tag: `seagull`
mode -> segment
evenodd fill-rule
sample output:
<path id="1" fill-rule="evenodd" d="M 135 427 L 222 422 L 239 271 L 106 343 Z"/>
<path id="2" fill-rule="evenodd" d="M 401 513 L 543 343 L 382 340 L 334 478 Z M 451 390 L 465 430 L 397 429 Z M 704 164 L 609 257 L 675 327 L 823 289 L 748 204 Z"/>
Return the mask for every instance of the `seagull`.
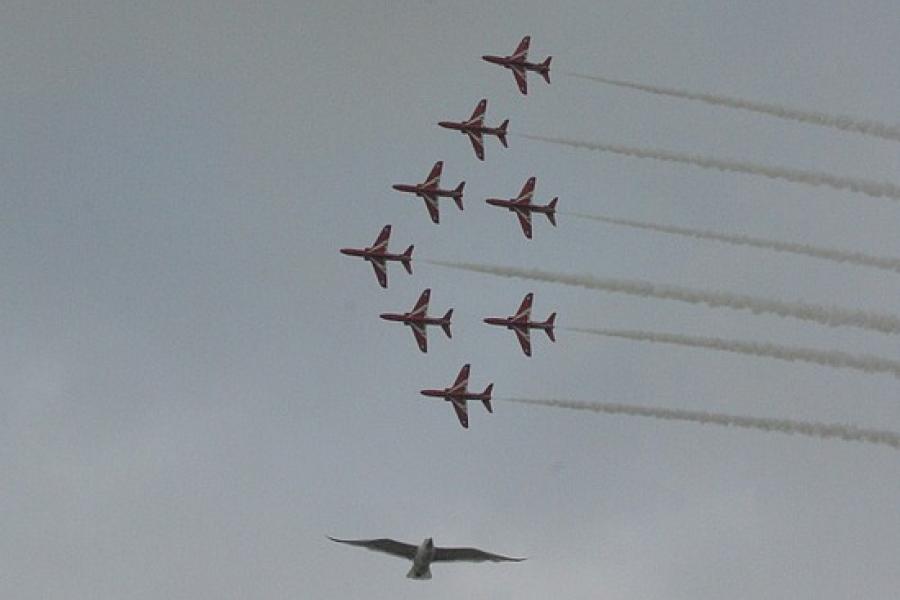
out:
<path id="1" fill-rule="evenodd" d="M 360 546 L 375 551 L 382 552 L 410 560 L 414 563 L 407 574 L 407 578 L 424 580 L 431 579 L 430 564 L 434 562 L 466 561 L 473 562 L 482 562 L 486 561 L 499 562 L 511 561 L 520 562 L 526 558 L 514 558 L 490 553 L 474 548 L 442 548 L 434 546 L 433 538 L 426 538 L 419 546 L 385 538 L 366 540 L 346 540 L 325 536 L 332 541 L 351 545 Z"/>

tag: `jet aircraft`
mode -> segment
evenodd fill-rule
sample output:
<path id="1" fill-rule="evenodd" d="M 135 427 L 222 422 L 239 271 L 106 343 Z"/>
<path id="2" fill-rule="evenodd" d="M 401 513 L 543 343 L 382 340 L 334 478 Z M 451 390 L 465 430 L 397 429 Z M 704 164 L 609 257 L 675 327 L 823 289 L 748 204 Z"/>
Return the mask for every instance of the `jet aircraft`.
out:
<path id="1" fill-rule="evenodd" d="M 427 325 L 440 325 L 448 338 L 452 337 L 450 328 L 453 309 L 449 309 L 443 317 L 429 317 L 427 313 L 431 290 L 426 288 L 420 296 L 412 311 L 400 314 L 386 313 L 381 314 L 380 318 L 390 321 L 401 322 L 409 326 L 413 333 L 419 348 L 423 353 L 427 353 Z"/>
<path id="2" fill-rule="evenodd" d="M 542 329 L 552 341 L 556 342 L 553 329 L 556 316 L 555 312 L 550 315 L 546 321 L 542 322 L 531 321 L 530 317 L 533 298 L 533 293 L 528 293 L 524 298 L 516 314 L 505 318 L 499 317 L 490 317 L 483 319 L 486 324 L 504 326 L 511 330 L 515 333 L 525 355 L 531 357 L 530 329 Z"/>
<path id="3" fill-rule="evenodd" d="M 467 400 L 478 400 L 482 401 L 487 411 L 492 413 L 491 401 L 492 383 L 488 385 L 482 393 L 469 392 L 467 388 L 470 368 L 470 364 L 465 364 L 460 371 L 452 387 L 441 389 L 425 389 L 420 392 L 424 396 L 445 398 L 444 400 L 451 402 L 462 427 L 468 428 Z"/>
<path id="4" fill-rule="evenodd" d="M 509 121 L 505 120 L 499 127 L 493 128 L 484 125 L 484 117 L 487 106 L 487 99 L 481 99 L 469 119 L 461 122 L 447 121 L 442 121 L 437 124 L 442 127 L 459 131 L 469 137 L 478 160 L 484 160 L 484 135 L 495 135 L 504 147 L 508 147 L 506 136 Z"/>
<path id="5" fill-rule="evenodd" d="M 458 186 L 452 190 L 440 189 L 440 179 L 444 161 L 438 161 L 434 165 L 426 180 L 422 183 L 416 184 L 395 184 L 392 188 L 398 191 L 415 194 L 423 199 L 432 221 L 439 224 L 439 214 L 438 197 L 444 197 L 453 198 L 459 210 L 463 210 L 462 200 L 465 181 L 460 182 Z"/>
<path id="6" fill-rule="evenodd" d="M 373 245 L 364 249 L 352 248 L 343 248 L 339 251 L 345 255 L 361 257 L 372 264 L 378 281 L 382 288 L 387 288 L 388 283 L 387 270 L 387 261 L 396 261 L 401 263 L 409 274 L 412 274 L 411 260 L 414 246 L 410 245 L 403 254 L 392 254 L 387 252 L 391 228 L 390 224 L 384 226 Z"/>
<path id="7" fill-rule="evenodd" d="M 523 232 L 526 238 L 532 239 L 532 213 L 544 213 L 552 225 L 556 227 L 556 208 L 558 197 L 554 197 L 547 205 L 536 205 L 531 203 L 536 181 L 536 177 L 531 177 L 526 181 L 517 198 L 507 200 L 492 198 L 485 199 L 488 204 L 509 209 L 517 215 Z"/>
<path id="8" fill-rule="evenodd" d="M 548 57 L 541 63 L 534 63 L 526 61 L 530 42 L 530 37 L 525 35 L 512 55 L 506 56 L 483 55 L 482 59 L 488 62 L 502 66 L 511 70 L 513 74 L 520 91 L 523 95 L 527 95 L 527 71 L 533 71 L 539 73 L 549 85 L 549 68 L 552 57 Z"/>
<path id="9" fill-rule="evenodd" d="M 527 559 L 509 557 L 490 553 L 474 548 L 463 547 L 459 548 L 443 548 L 435 546 L 432 538 L 426 538 L 418 546 L 386 538 L 366 540 L 349 540 L 339 539 L 327 536 L 332 541 L 361 547 L 374 551 L 381 552 L 411 560 L 413 564 L 410 570 L 407 574 L 407 578 L 422 580 L 431 579 L 430 565 L 434 562 L 454 562 L 458 561 L 479 562 L 489 561 L 496 562 L 520 562 Z"/>

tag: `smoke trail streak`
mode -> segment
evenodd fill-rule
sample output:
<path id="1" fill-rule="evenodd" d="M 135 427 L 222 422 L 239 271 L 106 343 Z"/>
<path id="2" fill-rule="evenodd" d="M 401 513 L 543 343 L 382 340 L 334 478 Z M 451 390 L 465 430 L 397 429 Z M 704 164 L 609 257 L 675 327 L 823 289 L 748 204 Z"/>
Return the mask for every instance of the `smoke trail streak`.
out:
<path id="1" fill-rule="evenodd" d="M 815 186 L 823 185 L 838 190 L 847 190 L 878 198 L 886 197 L 895 200 L 900 200 L 900 186 L 887 182 L 878 182 L 856 178 L 835 176 L 825 173 L 762 165 L 732 160 L 726 160 L 674 151 L 581 141 L 564 138 L 526 134 L 518 134 L 524 138 L 572 147 L 612 153 L 622 155 L 697 166 L 703 168 L 722 171 L 755 175 Z"/>
<path id="2" fill-rule="evenodd" d="M 753 356 L 772 358 L 789 362 L 797 361 L 811 363 L 836 368 L 852 369 L 868 373 L 887 373 L 900 380 L 900 362 L 871 355 L 861 354 L 857 355 L 839 351 L 830 351 L 799 347 L 736 340 L 645 331 L 585 328 L 564 328 L 569 331 L 600 336 L 667 344 L 687 347 L 702 348 Z"/>
<path id="3" fill-rule="evenodd" d="M 611 224 L 706 240 L 710 240 L 733 244 L 796 254 L 837 262 L 869 267 L 900 273 L 900 258 L 874 256 L 861 253 L 820 247 L 803 244 L 777 241 L 736 234 L 729 234 L 706 230 L 686 228 L 640 221 L 613 218 L 604 216 L 570 212 L 565 214 L 588 220 L 593 220 Z"/>
<path id="4" fill-rule="evenodd" d="M 900 141 L 900 126 L 893 126 L 875 121 L 840 115 L 831 115 L 821 112 L 796 109 L 770 103 L 751 101 L 737 98 L 650 85 L 627 81 L 573 73 L 567 73 L 571 76 L 615 86 L 637 90 L 654 94 L 703 102 L 708 104 L 733 108 L 764 114 L 787 120 L 833 128 L 894 141 Z"/>
<path id="5" fill-rule="evenodd" d="M 624 415 L 734 427 L 789 434 L 796 434 L 825 439 L 836 439 L 874 444 L 886 445 L 900 450 L 900 433 L 886 430 L 865 429 L 847 425 L 755 417 L 647 406 L 607 403 L 590 403 L 548 399 L 498 398 L 498 400 L 528 405 L 554 407 L 595 412 L 599 413 Z"/>
<path id="6" fill-rule="evenodd" d="M 830 326 L 848 326 L 894 334 L 900 333 L 900 319 L 891 315 L 797 302 L 792 303 L 745 295 L 699 290 L 681 287 L 655 284 L 646 281 L 596 277 L 585 275 L 574 275 L 550 272 L 540 270 L 478 264 L 474 263 L 428 260 L 424 262 L 444 267 L 498 276 L 541 281 L 629 295 L 672 300 L 693 304 L 703 304 L 715 308 L 724 307 L 736 310 L 748 310 L 756 314 L 764 313 L 810 321 Z"/>

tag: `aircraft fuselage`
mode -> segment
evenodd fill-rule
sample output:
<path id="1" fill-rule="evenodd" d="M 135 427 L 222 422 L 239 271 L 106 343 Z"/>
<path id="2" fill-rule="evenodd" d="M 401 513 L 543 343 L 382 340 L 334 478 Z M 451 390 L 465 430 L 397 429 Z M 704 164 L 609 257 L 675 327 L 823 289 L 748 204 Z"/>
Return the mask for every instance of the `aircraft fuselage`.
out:
<path id="1" fill-rule="evenodd" d="M 463 134 L 474 133 L 479 133 L 483 135 L 492 135 L 500 137 L 506 134 L 500 127 L 495 127 L 497 128 L 468 124 L 461 122 L 447 121 L 442 121 L 437 124 L 444 128 L 458 131 Z"/>
<path id="2" fill-rule="evenodd" d="M 390 321 L 401 322 L 407 324 L 436 325 L 441 325 L 450 324 L 450 320 L 439 317 L 417 316 L 407 313 L 383 313 L 379 315 L 382 319 Z"/>
<path id="3" fill-rule="evenodd" d="M 538 63 L 534 63 L 521 59 L 517 59 L 510 57 L 505 57 L 490 55 L 485 55 L 481 58 L 488 62 L 509 68 L 513 68 L 517 67 L 526 70 L 541 73 L 549 71 L 549 65 Z"/>
<path id="4" fill-rule="evenodd" d="M 394 190 L 407 193 L 412 193 L 418 196 L 430 195 L 432 196 L 454 198 L 461 198 L 463 193 L 461 190 L 451 190 L 427 187 L 421 184 L 396 184 L 392 186 Z"/>
<path id="5" fill-rule="evenodd" d="M 475 393 L 467 391 L 454 391 L 448 387 L 444 389 L 424 389 L 419 392 L 423 395 L 430 397 L 440 397 L 447 401 L 458 400 L 464 401 L 471 400 L 490 400 L 491 398 L 490 394 L 479 393 Z"/>
<path id="6" fill-rule="evenodd" d="M 482 320 L 487 324 L 507 327 L 509 329 L 545 329 L 549 326 L 545 323 L 533 321 L 521 320 L 517 320 L 510 318 L 489 317 Z"/>
<path id="7" fill-rule="evenodd" d="M 518 211 L 518 210 L 535 213 L 552 213 L 555 209 L 549 205 L 540 205 L 520 203 L 515 200 L 508 200 L 492 198 L 486 199 L 486 203 L 494 206 L 506 208 L 511 211 Z"/>
<path id="8" fill-rule="evenodd" d="M 408 259 L 402 254 L 375 252 L 367 249 L 349 248 L 342 248 L 338 251 L 344 255 L 362 257 L 368 260 L 405 261 Z"/>

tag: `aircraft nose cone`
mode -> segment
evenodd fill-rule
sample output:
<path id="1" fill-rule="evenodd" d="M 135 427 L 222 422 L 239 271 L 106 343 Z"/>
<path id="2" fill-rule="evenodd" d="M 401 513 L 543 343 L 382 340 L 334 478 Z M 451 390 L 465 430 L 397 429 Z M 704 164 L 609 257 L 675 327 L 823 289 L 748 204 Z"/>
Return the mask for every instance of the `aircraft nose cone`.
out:
<path id="1" fill-rule="evenodd" d="M 347 248 L 342 248 L 338 251 L 343 254 L 348 255 L 349 253 Z"/>
<path id="2" fill-rule="evenodd" d="M 445 121 L 442 121 L 437 124 L 440 126 L 446 128 L 449 126 L 449 122 Z"/>

